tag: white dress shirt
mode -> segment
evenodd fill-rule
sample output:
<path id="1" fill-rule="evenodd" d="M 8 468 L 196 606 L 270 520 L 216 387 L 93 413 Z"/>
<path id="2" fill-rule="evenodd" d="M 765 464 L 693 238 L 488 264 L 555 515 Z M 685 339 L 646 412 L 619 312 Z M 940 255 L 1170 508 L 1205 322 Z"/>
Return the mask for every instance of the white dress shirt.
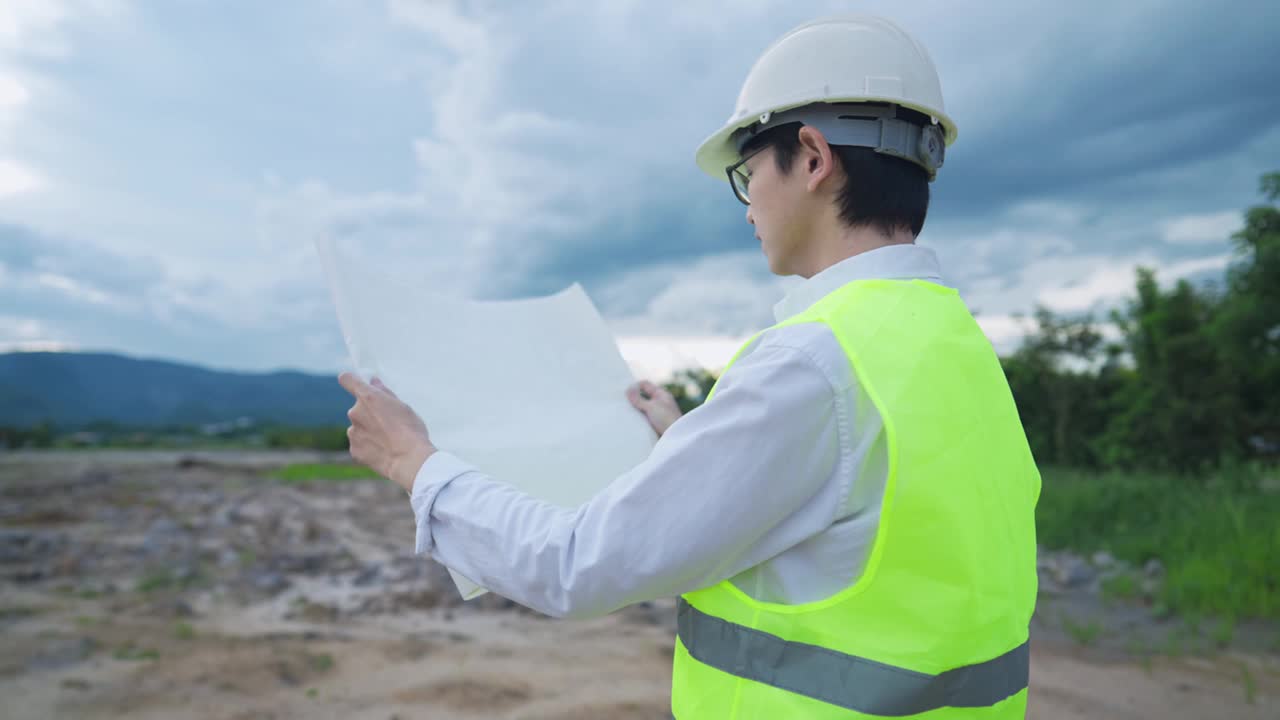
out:
<path id="1" fill-rule="evenodd" d="M 860 574 L 875 536 L 888 467 L 881 417 L 852 372 L 845 352 L 825 324 L 804 323 L 765 331 L 723 376 L 714 398 L 678 420 L 659 439 L 648 458 L 579 507 L 569 510 L 537 499 L 485 475 L 447 451 L 434 453 L 419 470 L 409 499 L 417 521 L 416 549 L 512 601 L 556 617 L 596 617 L 636 602 L 687 593 L 728 579 L 755 599 L 789 604 L 816 601 L 848 587 Z M 935 252 L 917 245 L 894 245 L 847 258 L 802 282 L 774 307 L 779 323 L 847 283 L 859 279 L 919 279 L 942 284 Z"/>

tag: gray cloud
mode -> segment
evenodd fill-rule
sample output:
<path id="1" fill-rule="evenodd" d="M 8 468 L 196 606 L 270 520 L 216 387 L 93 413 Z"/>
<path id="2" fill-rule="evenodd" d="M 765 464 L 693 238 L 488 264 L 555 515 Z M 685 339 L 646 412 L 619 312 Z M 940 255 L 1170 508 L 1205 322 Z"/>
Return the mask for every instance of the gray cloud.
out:
<path id="1" fill-rule="evenodd" d="M 1275 158 L 1280 145 L 1273 133 L 1280 123 L 1280 51 L 1274 40 L 1274 28 L 1280 25 L 1280 4 L 1260 1 L 1218 5 L 1198 3 L 1135 3 L 1126 8 L 1061 6 L 1008 31 L 1035 41 L 1024 53 L 1002 57 L 1005 68 L 986 67 L 986 83 L 963 82 L 974 92 L 953 96 L 962 133 L 953 153 L 941 205 L 948 212 L 982 214 L 1027 197 L 1074 193 L 1105 204 L 1116 185 L 1236 152 L 1271 135 L 1265 146 Z M 1165 202 L 1177 203 L 1176 196 L 1193 196 L 1198 189 L 1171 183 L 1162 188 Z M 979 120 L 966 129 L 964 120 L 969 114 Z M 1199 184 L 1210 186 L 1220 179 L 1203 177 Z"/>
<path id="2" fill-rule="evenodd" d="M 158 281 L 163 273 L 158 263 L 148 258 L 129 256 L 113 252 L 91 244 L 48 236 L 32 229 L 0 222 L 0 259 L 12 273 L 23 274 L 47 273 L 69 277 L 88 287 L 120 297 L 127 297 L 139 294 Z"/>
<path id="3" fill-rule="evenodd" d="M 1166 218 L 1218 191 L 1215 212 L 1250 201 L 1238 191 L 1266 167 L 1239 161 L 1239 155 L 1280 150 L 1280 96 L 1267 89 L 1280 86 L 1280 57 L 1268 33 L 1280 11 L 1272 2 L 1252 5 L 1249 24 L 1220 8 L 1193 4 L 1137 3 L 1122 8 L 999 4 L 964 18 L 918 8 L 891 12 L 927 41 L 938 63 L 961 136 L 936 187 L 928 237 L 946 244 L 948 223 L 972 218 L 992 233 L 1003 212 L 1043 198 L 1068 202 L 1084 217 L 1067 227 L 1046 218 L 1018 225 L 1024 233 L 1040 227 L 1070 233 L 1077 252 L 1099 250 L 1108 242 L 1154 248 L 1160 239 L 1147 232 L 1100 232 L 1099 222 L 1115 229 Z M 590 15 L 553 5 L 533 15 L 476 16 L 475 25 L 516 44 L 505 60 L 497 59 L 487 95 L 589 128 L 576 147 L 543 146 L 580 179 L 569 191 L 542 206 L 578 211 L 589 219 L 577 231 L 546 231 L 515 225 L 495 243 L 499 263 L 506 251 L 521 271 L 509 274 L 502 295 L 550 292 L 575 279 L 600 292 L 647 263 L 687 263 L 751 246 L 750 232 L 724 186 L 692 168 L 692 148 L 725 117 L 745 69 L 771 38 L 804 18 L 789 8 L 756 6 L 753 18 L 723 18 L 716 32 L 694 12 L 663 28 L 653 15 L 626 9 Z M 1188 173 L 1226 159 L 1234 165 L 1225 184 L 1219 169 L 1188 179 Z M 592 194 L 590 183 L 610 188 L 615 195 Z M 956 271 L 972 274 L 962 253 Z M 624 42 L 626 36 L 646 38 L 645 44 Z M 1221 195 L 1222 186 L 1232 184 L 1235 195 Z M 656 113 L 676 106 L 678 115 Z M 616 307 L 636 307 L 635 298 Z M 993 272 L 1010 270 L 1007 260 Z"/>
<path id="4" fill-rule="evenodd" d="M 364 3 L 338 0 L 312 9 L 315 21 L 300 27 L 282 7 L 138 9 L 132 33 L 68 36 L 78 49 L 64 77 L 49 71 L 63 104 L 46 104 L 36 88 L 24 116 L 25 162 L 57 182 L 27 202 L 0 202 L 0 289 L 4 301 L 68 335 L 121 346 L 168 348 L 249 367 L 336 362 L 342 348 L 310 240 L 324 232 L 398 261 L 426 283 L 484 298 L 544 294 L 580 281 L 619 327 L 654 333 L 742 333 L 769 321 L 767 310 L 792 281 L 773 278 L 728 187 L 693 167 L 693 148 L 728 115 L 744 73 L 767 42 L 797 23 L 847 3 L 739 2 L 731 14 L 713 5 L 549 2 L 536 5 L 391 2 L 381 15 Z M 895 17 L 924 40 L 937 62 L 960 136 L 934 189 L 935 203 L 922 241 L 939 249 L 953 279 L 988 313 L 1005 315 L 1075 287 L 1102 291 L 1115 277 L 1096 278 L 1106 263 L 1150 262 L 1179 270 L 1222 254 L 1212 235 L 1224 215 L 1255 201 L 1256 178 L 1280 152 L 1280 55 L 1270 36 L 1280 21 L 1276 2 L 1033 5 L 1009 0 L 982 5 L 865 3 L 866 9 Z M 1180 225 L 1195 242 L 1168 243 L 1170 223 L 1187 216 L 1219 219 Z M 76 287 L 121 300 L 122 306 L 101 305 Z"/>

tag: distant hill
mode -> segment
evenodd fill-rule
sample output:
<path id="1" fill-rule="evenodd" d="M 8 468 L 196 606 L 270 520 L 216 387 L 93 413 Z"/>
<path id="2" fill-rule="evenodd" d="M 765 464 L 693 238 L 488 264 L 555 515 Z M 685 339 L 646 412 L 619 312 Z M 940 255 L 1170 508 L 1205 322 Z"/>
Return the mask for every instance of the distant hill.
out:
<path id="1" fill-rule="evenodd" d="M 19 352 L 0 354 L 0 426 L 30 427 L 48 418 L 60 428 L 75 428 L 94 421 L 112 421 L 124 425 L 144 427 L 213 423 L 249 417 L 261 422 L 276 422 L 299 426 L 347 424 L 346 413 L 353 401 L 337 382 L 336 375 L 314 375 L 292 371 L 253 373 L 217 371 L 193 365 L 102 353 Z"/>

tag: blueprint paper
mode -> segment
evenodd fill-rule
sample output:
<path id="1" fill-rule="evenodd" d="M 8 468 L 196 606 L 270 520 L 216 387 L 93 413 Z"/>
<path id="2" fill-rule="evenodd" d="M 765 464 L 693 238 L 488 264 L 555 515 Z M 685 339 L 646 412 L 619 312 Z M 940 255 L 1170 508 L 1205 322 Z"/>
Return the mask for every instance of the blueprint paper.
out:
<path id="1" fill-rule="evenodd" d="M 434 445 L 469 462 L 489 476 L 556 505 L 574 509 L 648 456 L 657 437 L 645 419 L 625 398 L 625 388 L 635 380 L 606 324 L 582 288 L 576 283 L 555 295 L 514 301 L 473 301 L 436 293 L 341 251 L 331 238 L 320 237 L 316 243 L 354 371 L 367 381 L 376 375 L 425 421 Z M 486 589 L 451 569 L 450 574 L 465 600 L 481 595 Z"/>

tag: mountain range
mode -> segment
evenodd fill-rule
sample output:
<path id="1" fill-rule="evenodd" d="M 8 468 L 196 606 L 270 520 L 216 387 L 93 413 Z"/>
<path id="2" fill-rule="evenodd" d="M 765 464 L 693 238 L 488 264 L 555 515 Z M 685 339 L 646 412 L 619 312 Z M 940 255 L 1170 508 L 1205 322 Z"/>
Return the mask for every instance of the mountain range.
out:
<path id="1" fill-rule="evenodd" d="M 60 429 L 73 429 L 97 421 L 111 421 L 121 425 L 139 427 L 217 423 L 247 417 L 259 422 L 275 422 L 298 426 L 345 425 L 352 398 L 338 383 L 336 376 L 287 371 L 259 373 L 220 371 L 183 363 L 106 353 L 53 352 L 17 352 L 0 354 L 0 426 L 29 427 L 48 420 Z"/>

